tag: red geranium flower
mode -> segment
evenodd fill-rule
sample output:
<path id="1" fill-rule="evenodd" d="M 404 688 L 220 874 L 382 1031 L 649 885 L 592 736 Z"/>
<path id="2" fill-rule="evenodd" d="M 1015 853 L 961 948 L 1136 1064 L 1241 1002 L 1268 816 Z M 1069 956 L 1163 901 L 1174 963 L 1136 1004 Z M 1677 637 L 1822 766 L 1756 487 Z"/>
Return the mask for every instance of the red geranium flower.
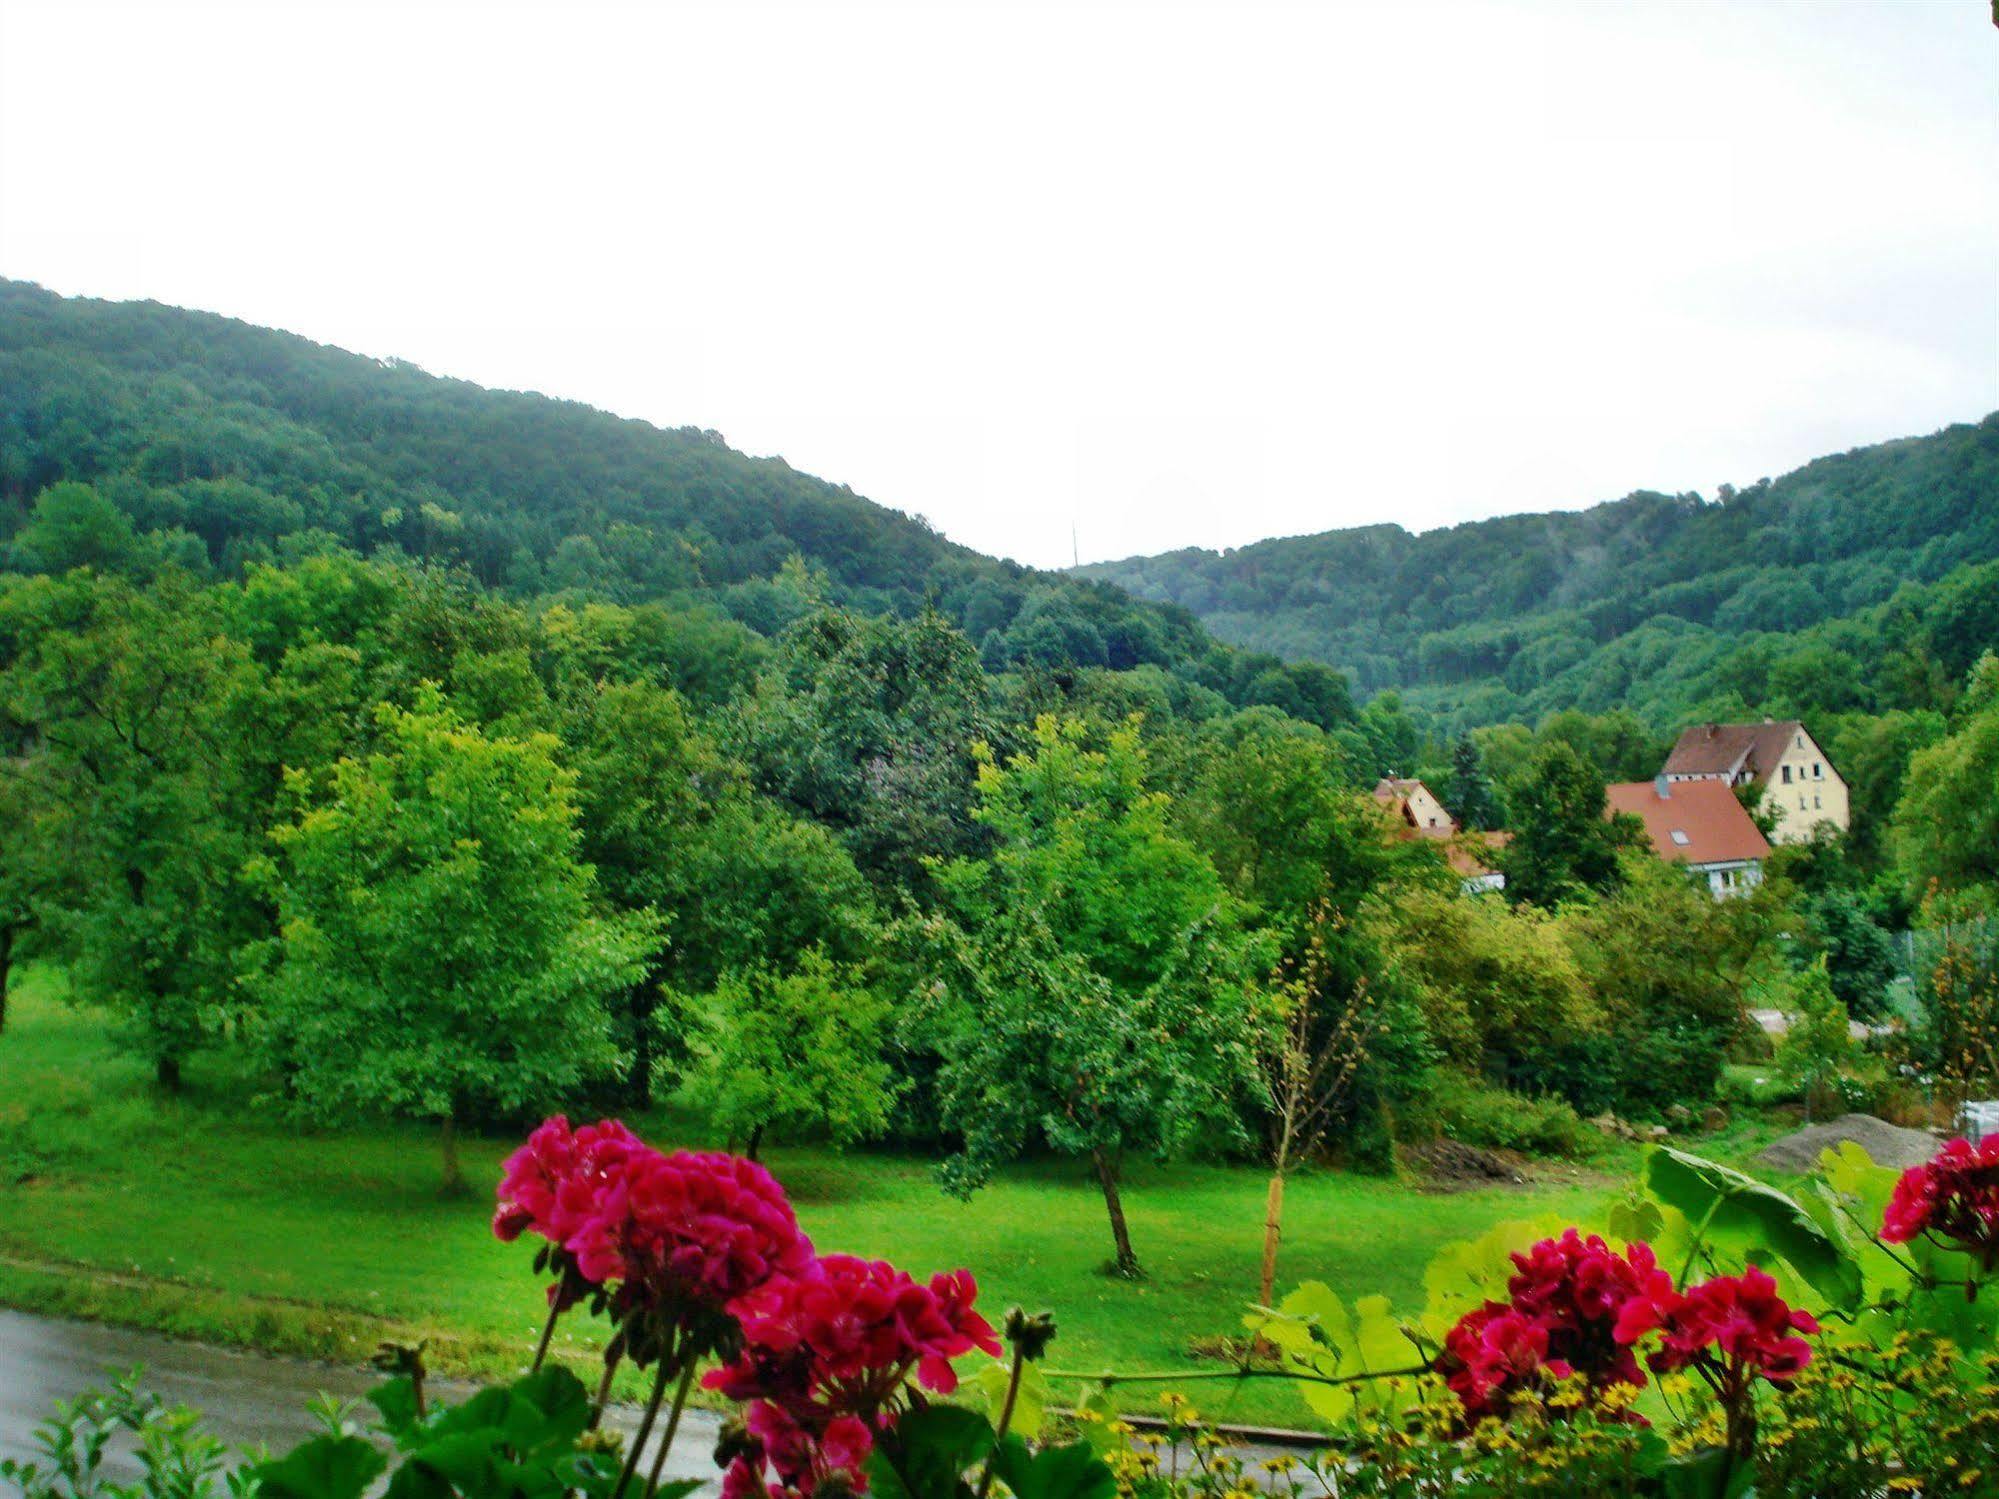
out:
<path id="1" fill-rule="evenodd" d="M 1787 1385 L 1810 1361 L 1813 1351 L 1803 1335 L 1817 1334 L 1820 1326 L 1809 1313 L 1791 1308 L 1778 1294 L 1775 1279 L 1752 1264 L 1739 1276 L 1716 1276 L 1682 1293 L 1632 1307 L 1619 1326 L 1619 1337 L 1633 1343 L 1655 1328 L 1662 1332 L 1662 1348 L 1648 1356 L 1647 1363 L 1655 1372 L 1669 1372 L 1710 1360 L 1721 1366 L 1715 1371 L 1727 1384 L 1736 1376 L 1759 1376 L 1779 1386 Z"/>
<path id="2" fill-rule="evenodd" d="M 1580 1375 L 1593 1393 L 1618 1385 L 1643 1385 L 1646 1379 L 1631 1349 L 1617 1334 L 1628 1307 L 1672 1294 L 1672 1283 L 1647 1244 L 1635 1243 L 1618 1255 L 1597 1235 L 1585 1238 L 1572 1228 L 1558 1238 L 1544 1240 L 1511 1257 L 1516 1269 L 1508 1282 L 1509 1302 L 1490 1302 L 1466 1315 L 1448 1335 L 1438 1366 L 1471 1418 L 1504 1414 L 1513 1393 L 1550 1378 Z"/>
<path id="3" fill-rule="evenodd" d="M 594 1283 L 621 1282 L 628 1297 L 654 1304 L 695 1305 L 718 1311 L 733 1299 L 759 1287 L 775 1275 L 794 1274 L 811 1262 L 811 1249 L 780 1186 L 762 1166 L 733 1155 L 682 1151 L 667 1155 L 646 1151 L 627 1158 L 607 1182 L 566 1244 L 582 1273 Z"/>
<path id="4" fill-rule="evenodd" d="M 559 1245 L 575 1232 L 609 1176 L 629 1157 L 647 1149 L 619 1120 L 607 1120 L 572 1130 L 565 1116 L 555 1115 L 544 1121 L 504 1163 L 492 1227 L 497 1238 L 510 1243 L 528 1229 Z"/>
<path id="5" fill-rule="evenodd" d="M 777 1278 L 730 1304 L 745 1339 L 741 1356 L 705 1377 L 705 1386 L 748 1404 L 746 1420 L 757 1451 L 734 1460 L 724 1482 L 725 1496 L 808 1494 L 829 1474 L 839 1472 L 855 1491 L 867 1487 L 863 1465 L 878 1432 L 894 1424 L 899 1397 L 910 1377 L 931 1390 L 948 1394 L 957 1384 L 951 1361 L 977 1348 L 997 1357 L 1000 1345 L 990 1325 L 974 1309 L 976 1286 L 968 1271 L 937 1275 L 924 1285 L 890 1264 L 837 1254 L 817 1258 L 803 1274 Z"/>
<path id="6" fill-rule="evenodd" d="M 1904 1243 L 1926 1233 L 1980 1256 L 1989 1268 L 1999 1264 L 1999 1134 L 1974 1147 L 1961 1137 L 1947 1142 L 1930 1162 L 1903 1172 L 1885 1212 L 1881 1238 L 1888 1243 Z"/>

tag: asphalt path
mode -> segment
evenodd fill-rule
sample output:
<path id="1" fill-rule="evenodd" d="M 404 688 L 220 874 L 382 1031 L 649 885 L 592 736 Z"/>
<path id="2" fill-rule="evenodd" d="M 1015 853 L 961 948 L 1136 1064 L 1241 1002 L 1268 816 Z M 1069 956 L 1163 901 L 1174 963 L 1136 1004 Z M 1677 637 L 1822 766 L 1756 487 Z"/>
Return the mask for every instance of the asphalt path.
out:
<path id="1" fill-rule="evenodd" d="M 202 1410 L 209 1430 L 233 1447 L 281 1450 L 320 1431 L 309 1415 L 308 1403 L 321 1394 L 357 1401 L 380 1377 L 371 1371 L 245 1353 L 102 1325 L 58 1320 L 0 1309 L 0 1459 L 37 1460 L 34 1429 L 49 1417 L 56 1402 L 99 1387 L 136 1368 L 142 1370 L 141 1386 L 172 1403 Z M 712 1412 L 688 1409 L 666 1469 L 671 1476 L 716 1479 L 712 1456 L 718 1425 Z M 638 1411 L 617 1406 L 608 1419 L 628 1433 L 636 1427 Z M 442 1380 L 432 1385 L 436 1398 L 458 1399 L 470 1388 Z M 127 1445 L 111 1459 L 121 1477 L 137 1474 Z"/>

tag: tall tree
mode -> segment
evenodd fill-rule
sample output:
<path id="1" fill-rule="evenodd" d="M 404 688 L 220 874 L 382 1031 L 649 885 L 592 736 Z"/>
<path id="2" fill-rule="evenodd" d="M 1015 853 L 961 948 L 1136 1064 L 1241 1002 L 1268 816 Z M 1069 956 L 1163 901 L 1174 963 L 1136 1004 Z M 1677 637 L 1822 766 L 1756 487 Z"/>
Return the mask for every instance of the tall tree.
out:
<path id="1" fill-rule="evenodd" d="M 51 781 L 50 768 L 40 755 L 14 752 L 23 747 L 0 748 L 0 1033 L 6 1029 L 8 987 L 13 969 L 25 946 L 38 935 L 44 910 L 58 898 L 74 862 L 74 849 L 66 845 L 68 832 L 75 826 L 60 814 L 68 793 Z"/>
<path id="2" fill-rule="evenodd" d="M 1990 908 L 1999 907 L 1999 657 L 1988 653 L 1973 671 L 1950 736 L 1912 755 L 1892 829 L 1897 862 L 1912 898 L 1920 899 L 1932 885 L 1945 893 L 1965 896 Z"/>
<path id="3" fill-rule="evenodd" d="M 1510 900 L 1547 906 L 1613 888 L 1619 883 L 1618 847 L 1628 836 L 1606 817 L 1605 779 L 1570 743 L 1556 738 L 1538 750 L 1512 800 L 1513 836 L 1499 856 Z"/>
<path id="4" fill-rule="evenodd" d="M 815 947 L 802 954 L 789 972 L 763 963 L 728 972 L 700 1008 L 687 1096 L 731 1141 L 742 1140 L 752 1160 L 770 1130 L 817 1131 L 840 1147 L 878 1134 L 886 1127 L 897 1086 L 884 1054 L 890 1011 L 858 966 L 835 963 Z"/>
<path id="5" fill-rule="evenodd" d="M 39 770 L 66 788 L 39 834 L 72 853 L 61 896 L 46 905 L 53 935 L 69 957 L 73 995 L 112 1013 L 120 1041 L 152 1062 L 163 1086 L 178 1087 L 183 1059 L 207 1036 L 210 1018 L 236 1004 L 236 954 L 241 945 L 264 935 L 264 912 L 239 875 L 256 842 L 258 809 L 247 800 L 238 712 L 259 681 L 245 649 L 221 632 L 211 598 L 176 573 L 147 588 L 79 571 L 59 580 L 35 579 L 9 591 L 0 605 L 8 712 L 31 738 Z"/>
<path id="6" fill-rule="evenodd" d="M 999 840 L 992 862 L 959 861 L 940 876 L 955 919 L 934 925 L 934 1002 L 943 1060 L 938 1080 L 939 1112 L 963 1142 L 942 1170 L 952 1191 L 974 1191 L 1002 1163 L 1042 1141 L 1059 1151 L 1089 1158 L 1105 1201 L 1119 1275 L 1141 1273 L 1121 1203 L 1121 1170 L 1128 1150 L 1170 1155 L 1204 1119 L 1240 1131 L 1234 1104 L 1254 1088 L 1259 1010 L 1254 976 L 1267 966 L 1269 949 L 1238 930 L 1229 899 L 1205 858 L 1170 828 L 1165 798 L 1147 787 L 1145 754 L 1134 724 L 1097 734 L 1081 723 L 1044 716 L 1035 726 L 1032 751 L 1002 767 L 988 758 L 981 767 L 979 816 Z"/>
<path id="7" fill-rule="evenodd" d="M 1272 923 L 1296 929 L 1316 900 L 1326 896 L 1345 909 L 1354 909 L 1375 885 L 1392 877 L 1391 870 L 1415 879 L 1436 861 L 1383 837 L 1376 805 L 1353 785 L 1344 756 L 1332 738 L 1265 709 L 1253 709 L 1203 727 L 1194 746 L 1188 788 L 1173 808 L 1176 822 L 1209 858 L 1230 893 L 1256 906 Z"/>
<path id="8" fill-rule="evenodd" d="M 564 714 L 578 780 L 582 851 L 612 907 L 625 912 L 656 912 L 664 923 L 621 1005 L 629 1062 L 627 1091 L 642 1106 L 648 1105 L 659 1064 L 686 1059 L 679 1017 L 691 997 L 712 990 L 726 971 L 792 965 L 802 952 L 821 947 L 836 961 L 861 956 L 871 921 L 872 894 L 845 850 L 830 834 L 753 792 L 744 769 L 703 733 L 672 690 L 645 682 L 583 685 L 571 694 Z"/>
<path id="9" fill-rule="evenodd" d="M 335 764 L 321 789 L 295 776 L 296 811 L 274 831 L 278 858 L 269 866 L 283 922 L 272 967 L 259 981 L 265 1004 L 264 1039 L 298 1112 L 325 1119 L 379 1112 L 439 1124 L 446 1190 L 462 1189 L 455 1131 L 472 1119 L 546 1109 L 616 1064 L 605 1003 L 628 983 L 649 934 L 638 920 L 610 921 L 595 915 L 593 872 L 578 858 L 572 776 L 557 765 L 554 738 L 490 739 L 457 719 L 432 687 L 407 712 L 386 704 L 377 711 L 379 749 Z"/>
<path id="10" fill-rule="evenodd" d="M 786 628 L 773 664 L 740 719 L 743 750 L 763 790 L 835 831 L 863 871 L 880 884 L 920 890 L 926 887 L 928 860 L 970 852 L 981 840 L 973 817 L 974 745 L 992 736 L 989 684 L 972 643 L 937 612 L 927 610 L 914 620 L 868 619 L 842 610 L 820 609 Z"/>
<path id="11" fill-rule="evenodd" d="M 1496 792 L 1477 741 L 1468 734 L 1460 738 L 1453 751 L 1452 774 L 1446 790 L 1446 804 L 1462 828 L 1473 830 L 1491 830 L 1502 826 L 1502 817 Z"/>

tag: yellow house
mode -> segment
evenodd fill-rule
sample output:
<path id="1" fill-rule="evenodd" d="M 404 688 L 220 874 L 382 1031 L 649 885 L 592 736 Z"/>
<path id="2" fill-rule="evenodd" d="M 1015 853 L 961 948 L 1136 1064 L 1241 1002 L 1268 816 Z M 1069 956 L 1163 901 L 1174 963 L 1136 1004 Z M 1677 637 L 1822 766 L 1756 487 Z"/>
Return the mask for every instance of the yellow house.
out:
<path id="1" fill-rule="evenodd" d="M 1848 786 L 1802 722 L 1765 719 L 1761 724 L 1701 724 L 1684 729 L 1660 773 L 1665 781 L 1721 780 L 1733 787 L 1751 783 L 1762 789 L 1762 808 L 1776 816 L 1771 842 L 1792 843 L 1806 840 L 1821 823 L 1845 832 L 1851 824 Z"/>

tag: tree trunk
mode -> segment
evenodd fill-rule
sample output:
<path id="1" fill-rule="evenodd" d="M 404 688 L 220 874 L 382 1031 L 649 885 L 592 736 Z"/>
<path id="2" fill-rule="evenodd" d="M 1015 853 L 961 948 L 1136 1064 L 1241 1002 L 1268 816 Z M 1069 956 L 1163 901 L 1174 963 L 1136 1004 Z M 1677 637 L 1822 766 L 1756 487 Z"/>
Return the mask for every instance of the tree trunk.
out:
<path id="1" fill-rule="evenodd" d="M 658 1005 L 657 990 L 653 980 L 647 977 L 632 992 L 629 1009 L 633 1025 L 632 1058 L 627 1078 L 627 1090 L 635 1109 L 648 1110 L 652 1107 L 652 1078 L 655 1056 L 652 1020 Z"/>
<path id="2" fill-rule="evenodd" d="M 1266 1203 L 1266 1216 L 1261 1267 L 1259 1306 L 1272 1307 L 1277 1262 L 1281 1238 L 1281 1223 L 1285 1185 L 1283 1170 L 1275 1170 L 1270 1179 Z"/>
<path id="3" fill-rule="evenodd" d="M 746 1147 L 745 1154 L 748 1160 L 755 1162 L 759 1160 L 759 1150 L 765 1131 L 765 1126 L 764 1122 L 759 1122 L 752 1129 L 749 1135 Z"/>
<path id="4" fill-rule="evenodd" d="M 1135 1279 L 1141 1277 L 1143 1273 L 1132 1247 L 1120 1197 L 1117 1169 L 1110 1157 L 1100 1148 L 1093 1151 L 1092 1156 L 1107 1209 L 1115 1247 L 1114 1272 L 1120 1276 Z"/>
<path id="5" fill-rule="evenodd" d="M 447 1197 L 463 1196 L 467 1192 L 458 1150 L 455 1117 L 447 1113 L 440 1121 L 440 1140 L 442 1159 L 442 1180 L 440 1195 Z"/>
<path id="6" fill-rule="evenodd" d="M 177 1056 L 163 1055 L 156 1058 L 156 1078 L 158 1085 L 170 1093 L 178 1093 L 182 1085 L 181 1063 Z"/>

